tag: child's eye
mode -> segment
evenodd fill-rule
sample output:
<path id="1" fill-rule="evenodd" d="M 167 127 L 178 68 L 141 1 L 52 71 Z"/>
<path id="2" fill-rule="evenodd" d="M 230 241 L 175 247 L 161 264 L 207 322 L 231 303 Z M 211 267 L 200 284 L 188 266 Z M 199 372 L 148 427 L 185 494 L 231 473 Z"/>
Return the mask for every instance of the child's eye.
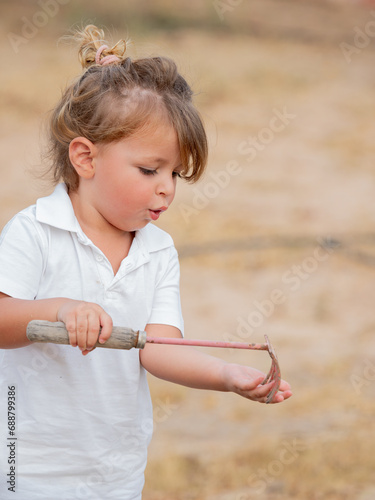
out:
<path id="1" fill-rule="evenodd" d="M 174 172 L 172 173 L 173 177 L 176 177 L 181 178 L 181 174 L 178 172 Z"/>
<path id="2" fill-rule="evenodd" d="M 156 170 L 149 169 L 141 167 L 139 167 L 139 169 L 143 175 L 154 175 L 156 174 Z"/>

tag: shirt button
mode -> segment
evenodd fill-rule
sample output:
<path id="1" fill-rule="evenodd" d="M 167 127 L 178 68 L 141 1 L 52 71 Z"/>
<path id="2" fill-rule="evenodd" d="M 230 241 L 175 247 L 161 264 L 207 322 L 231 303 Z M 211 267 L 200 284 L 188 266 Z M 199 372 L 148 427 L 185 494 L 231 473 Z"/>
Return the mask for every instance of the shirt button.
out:
<path id="1" fill-rule="evenodd" d="M 101 255 L 96 255 L 96 258 L 97 262 L 102 262 L 103 260 L 103 256 Z"/>

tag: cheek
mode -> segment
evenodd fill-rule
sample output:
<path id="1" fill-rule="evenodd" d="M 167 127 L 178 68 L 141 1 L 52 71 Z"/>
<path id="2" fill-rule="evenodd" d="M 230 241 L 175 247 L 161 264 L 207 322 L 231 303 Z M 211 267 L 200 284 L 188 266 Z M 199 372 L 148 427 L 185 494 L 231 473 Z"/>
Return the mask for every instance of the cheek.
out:
<path id="1" fill-rule="evenodd" d="M 141 182 L 127 180 L 129 182 L 125 182 L 121 185 L 118 184 L 114 186 L 112 193 L 112 197 L 116 198 L 118 204 L 125 208 L 131 209 L 142 208 L 149 205 L 149 200 L 151 200 L 152 194 L 152 190 L 148 186 Z"/>

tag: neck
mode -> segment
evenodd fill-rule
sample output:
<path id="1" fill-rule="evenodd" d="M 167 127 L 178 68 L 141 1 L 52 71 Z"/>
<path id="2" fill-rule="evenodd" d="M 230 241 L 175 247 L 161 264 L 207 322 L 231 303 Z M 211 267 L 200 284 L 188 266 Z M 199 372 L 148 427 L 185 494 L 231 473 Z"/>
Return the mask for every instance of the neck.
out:
<path id="1" fill-rule="evenodd" d="M 104 219 L 88 204 L 82 204 L 78 193 L 74 192 L 69 194 L 75 214 L 82 230 L 95 246 L 100 249 L 110 262 L 115 275 L 120 266 L 123 259 L 128 255 L 135 233 L 131 232 L 123 231 L 113 226 Z"/>

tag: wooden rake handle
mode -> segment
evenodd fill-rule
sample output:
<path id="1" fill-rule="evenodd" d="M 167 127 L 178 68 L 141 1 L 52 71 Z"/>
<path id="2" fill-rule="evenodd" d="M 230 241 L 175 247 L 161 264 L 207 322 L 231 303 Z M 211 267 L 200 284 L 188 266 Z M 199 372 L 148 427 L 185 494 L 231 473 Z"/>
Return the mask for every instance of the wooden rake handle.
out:
<path id="1" fill-rule="evenodd" d="M 39 320 L 33 320 L 28 324 L 26 333 L 29 340 L 33 342 L 52 343 L 66 345 L 70 345 L 68 331 L 67 331 L 63 322 L 51 322 Z M 143 348 L 146 342 L 146 332 L 142 331 L 135 331 L 126 327 L 113 327 L 111 336 L 104 344 L 96 343 L 94 347 L 101 347 L 113 349 L 123 349 L 128 350 L 132 348 Z"/>

